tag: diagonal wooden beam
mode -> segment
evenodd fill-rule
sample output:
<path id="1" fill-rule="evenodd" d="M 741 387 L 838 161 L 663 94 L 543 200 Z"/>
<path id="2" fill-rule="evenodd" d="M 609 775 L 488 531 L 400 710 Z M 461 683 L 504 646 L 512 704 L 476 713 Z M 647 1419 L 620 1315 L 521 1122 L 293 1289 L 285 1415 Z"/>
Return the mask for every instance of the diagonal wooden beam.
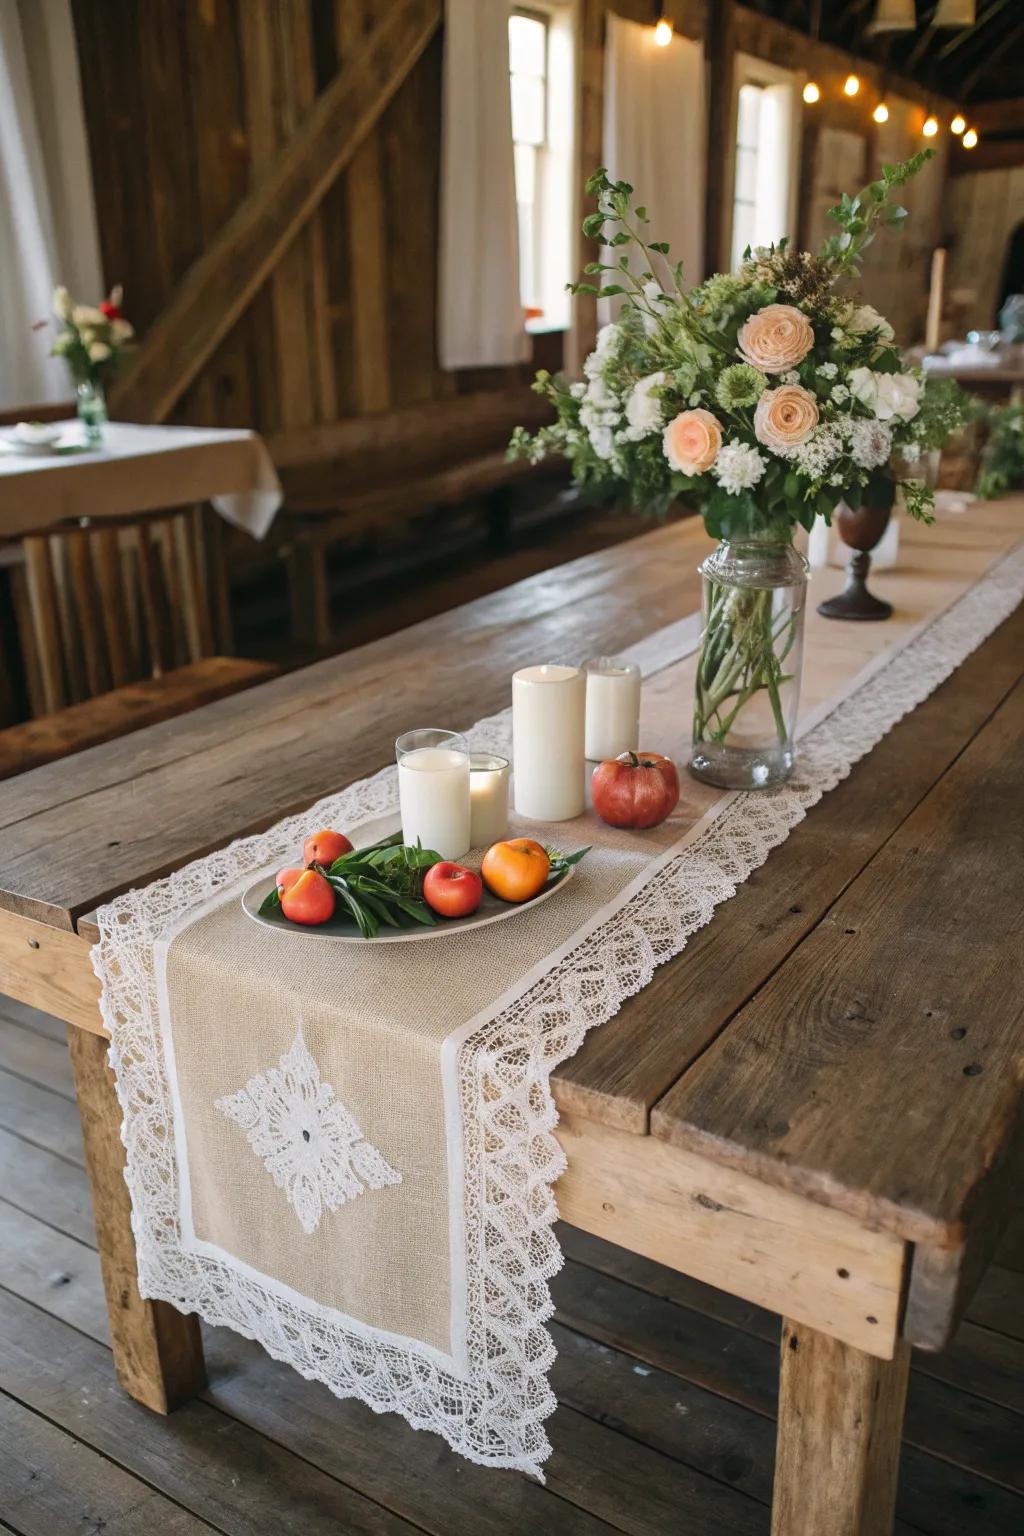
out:
<path id="1" fill-rule="evenodd" d="M 365 139 L 441 24 L 443 0 L 390 0 L 360 48 L 343 65 L 256 188 L 245 199 L 201 257 L 187 271 L 178 288 L 111 393 L 111 405 L 121 418 L 161 422 L 249 303 L 266 277 Z"/>

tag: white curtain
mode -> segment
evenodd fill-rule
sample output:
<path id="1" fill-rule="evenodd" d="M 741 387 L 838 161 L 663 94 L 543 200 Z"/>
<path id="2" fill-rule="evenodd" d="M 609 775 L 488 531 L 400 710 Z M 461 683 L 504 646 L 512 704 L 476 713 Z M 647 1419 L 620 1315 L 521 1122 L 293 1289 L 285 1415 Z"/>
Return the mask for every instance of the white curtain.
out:
<path id="1" fill-rule="evenodd" d="M 0 0 L 0 409 L 68 399 L 69 385 L 63 364 L 47 356 L 53 337 L 52 325 L 33 331 L 34 324 L 51 318 L 52 288 L 61 281 L 83 302 L 94 303 L 101 297 L 101 267 L 70 0 Z"/>
<path id="2" fill-rule="evenodd" d="M 509 77 L 508 0 L 446 0 L 442 130 L 441 231 L 439 300 L 439 358 L 443 369 L 507 365 L 527 358 L 529 351 L 520 292 L 517 223 Z"/>
<path id="3" fill-rule="evenodd" d="M 704 61 L 702 44 L 675 34 L 665 48 L 655 44 L 653 26 L 634 23 L 609 13 L 606 52 L 603 138 L 605 163 L 612 178 L 632 184 L 638 201 L 648 209 L 651 238 L 669 241 L 671 262 L 683 260 L 685 280 L 692 285 L 703 278 L 705 170 L 706 156 Z"/>

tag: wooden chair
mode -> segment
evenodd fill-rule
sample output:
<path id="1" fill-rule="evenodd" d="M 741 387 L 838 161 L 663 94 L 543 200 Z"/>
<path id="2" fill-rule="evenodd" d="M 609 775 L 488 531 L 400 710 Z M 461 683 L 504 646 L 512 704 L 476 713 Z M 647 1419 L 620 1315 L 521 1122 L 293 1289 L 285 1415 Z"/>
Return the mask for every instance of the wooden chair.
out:
<path id="1" fill-rule="evenodd" d="M 216 654 L 211 598 L 214 580 L 202 556 L 200 511 L 191 509 L 120 522 L 87 523 L 25 538 L 8 550 L 11 590 L 33 719 L 0 732 L 0 778 L 180 713 L 275 674 L 273 665 Z"/>

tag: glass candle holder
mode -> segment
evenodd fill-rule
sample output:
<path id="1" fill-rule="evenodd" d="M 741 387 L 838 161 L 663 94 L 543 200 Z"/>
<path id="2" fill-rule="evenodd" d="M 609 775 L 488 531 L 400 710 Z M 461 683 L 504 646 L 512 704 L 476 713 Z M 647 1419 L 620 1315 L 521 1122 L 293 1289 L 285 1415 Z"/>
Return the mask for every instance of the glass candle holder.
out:
<path id="1" fill-rule="evenodd" d="M 586 680 L 585 752 L 587 760 L 598 761 L 614 758 L 638 748 L 641 695 L 641 671 L 637 665 L 608 657 L 598 657 L 585 664 Z"/>
<path id="2" fill-rule="evenodd" d="M 472 848 L 485 848 L 507 837 L 510 765 L 508 759 L 492 754 L 472 754 L 470 760 L 471 843 Z"/>
<path id="3" fill-rule="evenodd" d="M 412 845 L 419 841 L 423 848 L 436 852 L 444 861 L 461 858 L 471 847 L 470 816 L 470 754 L 465 738 L 454 732 L 431 728 L 422 728 L 405 733 L 396 740 L 403 841 Z"/>

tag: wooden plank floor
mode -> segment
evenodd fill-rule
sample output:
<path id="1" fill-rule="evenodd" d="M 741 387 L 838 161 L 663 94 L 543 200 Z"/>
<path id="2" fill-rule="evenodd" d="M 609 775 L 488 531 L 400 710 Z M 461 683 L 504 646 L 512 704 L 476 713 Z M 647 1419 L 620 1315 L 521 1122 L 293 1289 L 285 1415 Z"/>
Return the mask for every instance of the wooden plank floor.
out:
<path id="1" fill-rule="evenodd" d="M 230 1332 L 205 1330 L 211 1385 L 204 1397 L 165 1420 L 150 1414 L 122 1393 L 115 1382 L 63 1026 L 43 1015 L 0 998 L 0 1530 L 23 1536 L 184 1536 L 211 1531 L 240 1536 L 431 1533 L 436 1536 L 562 1535 L 767 1536 L 773 1453 L 778 1318 L 568 1228 L 561 1233 L 567 1264 L 555 1282 L 558 1410 L 549 1424 L 554 1447 L 545 1488 L 517 1474 L 485 1472 L 452 1455 L 437 1438 L 333 1397 Z M 916 1359 L 909 1400 L 899 1499 L 900 1532 L 948 1536 L 1008 1536 L 1024 1527 L 1024 1222 L 1011 1229 L 950 1354 Z"/>

